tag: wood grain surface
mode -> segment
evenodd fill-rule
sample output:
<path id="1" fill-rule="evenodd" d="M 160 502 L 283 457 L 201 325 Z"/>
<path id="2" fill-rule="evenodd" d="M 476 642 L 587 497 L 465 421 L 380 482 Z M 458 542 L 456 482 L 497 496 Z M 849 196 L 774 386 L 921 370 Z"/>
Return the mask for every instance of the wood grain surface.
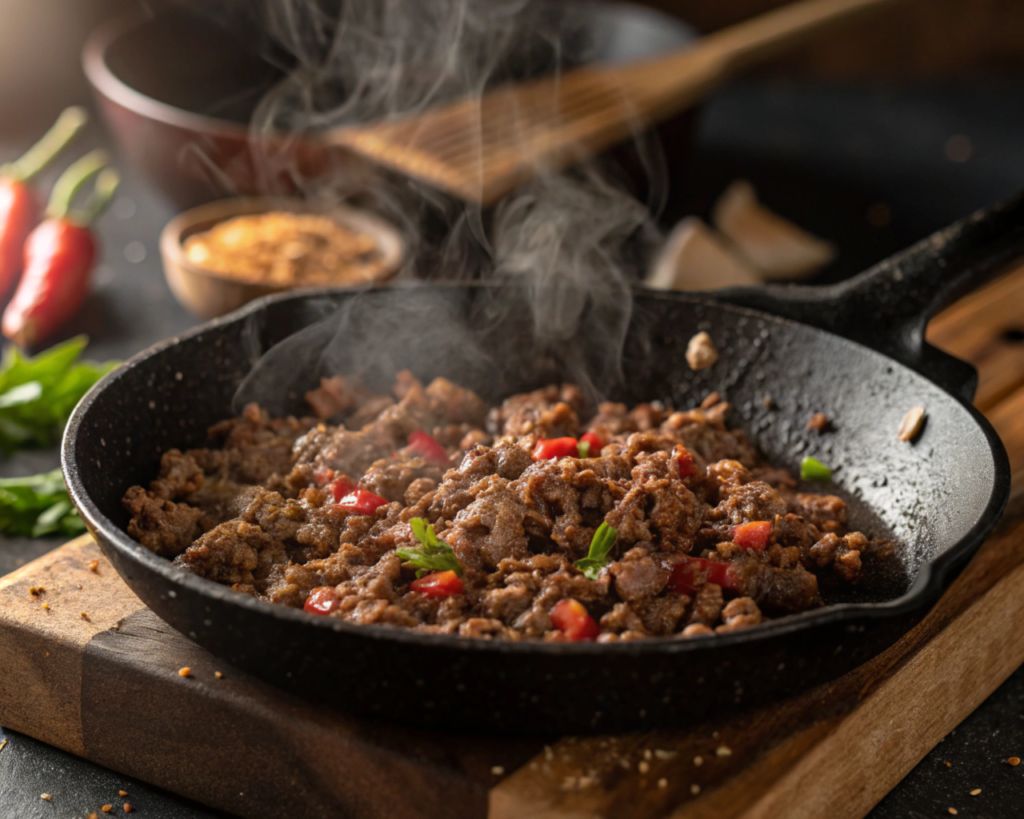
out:
<path id="1" fill-rule="evenodd" d="M 0 580 L 0 723 L 132 776 L 243 816 L 276 818 L 302 805 L 308 815 L 340 816 L 657 817 L 680 819 L 862 816 L 1024 660 L 1024 632 L 1016 625 L 1024 615 L 1024 488 L 1024 268 L 998 280 L 935 319 L 928 335 L 933 342 L 979 366 L 979 401 L 1009 449 L 1016 493 L 1000 526 L 926 619 L 889 650 L 840 679 L 783 702 L 682 731 L 565 739 L 546 745 L 534 741 L 461 737 L 379 724 L 315 708 L 228 668 L 161 622 L 134 597 L 88 538 L 72 542 Z"/>

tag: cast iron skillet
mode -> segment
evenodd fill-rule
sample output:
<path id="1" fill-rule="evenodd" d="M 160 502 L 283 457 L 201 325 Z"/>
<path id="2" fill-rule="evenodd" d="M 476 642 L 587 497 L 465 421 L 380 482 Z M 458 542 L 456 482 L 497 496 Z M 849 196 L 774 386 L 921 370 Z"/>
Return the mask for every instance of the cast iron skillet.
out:
<path id="1" fill-rule="evenodd" d="M 143 352 L 99 383 L 76 408 L 63 441 L 63 466 L 71 495 L 101 547 L 130 587 L 159 617 L 232 665 L 305 697 L 368 714 L 412 722 L 491 731 L 552 733 L 635 729 L 696 721 L 721 709 L 781 697 L 842 674 L 888 647 L 923 616 L 993 528 L 1009 496 L 1007 454 L 990 426 L 969 403 L 975 386 L 974 369 L 923 343 L 923 325 L 939 306 L 1024 253 L 1024 200 L 1019 198 L 958 223 L 848 282 L 833 287 L 735 291 L 712 297 L 637 292 L 622 360 L 627 379 L 618 385 L 575 339 L 529 342 L 532 317 L 522 287 L 483 285 L 398 286 L 358 291 L 329 289 L 272 297 Z M 404 365 L 424 379 L 443 374 L 492 398 L 586 371 L 624 402 L 657 399 L 688 407 L 716 388 L 734 404 L 735 418 L 774 462 L 794 469 L 806 453 L 838 468 L 833 489 L 850 500 L 855 526 L 894 534 L 900 541 L 894 565 L 829 607 L 732 634 L 698 639 L 661 639 L 602 645 L 486 642 L 348 624 L 257 601 L 178 569 L 129 539 L 120 500 L 127 487 L 153 479 L 162 450 L 203 445 L 208 425 L 232 414 L 235 392 L 259 355 L 300 330 L 300 347 L 278 347 L 272 355 L 287 366 L 246 384 L 243 399 L 262 392 L 272 411 L 299 409 L 296 388 L 309 383 L 335 325 L 321 322 L 341 306 L 346 324 L 327 368 L 341 372 L 361 366 L 385 380 Z M 710 370 L 692 373 L 683 361 L 687 340 L 701 328 L 711 332 L 721 357 Z M 915 404 L 927 407 L 927 424 L 916 443 L 900 443 L 895 432 L 904 413 Z M 833 418 L 836 432 L 822 436 L 804 429 L 815 410 Z M 582 328 L 602 327 L 602 315 L 584 314 Z"/>

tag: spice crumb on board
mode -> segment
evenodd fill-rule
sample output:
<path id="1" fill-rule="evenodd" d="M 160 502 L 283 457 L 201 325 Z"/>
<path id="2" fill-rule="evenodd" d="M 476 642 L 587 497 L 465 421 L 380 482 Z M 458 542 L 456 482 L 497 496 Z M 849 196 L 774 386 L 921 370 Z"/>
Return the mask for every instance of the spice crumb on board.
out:
<path id="1" fill-rule="evenodd" d="M 124 797 L 128 796 L 128 792 L 123 790 L 119 790 L 119 796 Z"/>
<path id="2" fill-rule="evenodd" d="M 951 768 L 952 766 L 951 762 L 947 761 L 943 763 L 946 765 L 944 766 Z"/>
<path id="3" fill-rule="evenodd" d="M 718 353 L 710 336 L 705 330 L 690 338 L 686 352 L 685 357 L 691 369 L 696 371 L 710 367 L 718 360 Z"/>
<path id="4" fill-rule="evenodd" d="M 126 802 L 123 805 L 123 811 L 127 814 L 132 812 L 133 808 L 131 804 Z"/>
<path id="5" fill-rule="evenodd" d="M 948 812 L 952 815 L 957 815 L 958 811 L 953 807 L 948 807 Z"/>
<path id="6" fill-rule="evenodd" d="M 28 589 L 30 595 L 35 596 L 45 593 L 45 588 L 40 586 L 39 587 L 33 586 Z"/>
<path id="7" fill-rule="evenodd" d="M 97 559 L 89 561 L 86 565 L 89 570 L 94 573 L 98 573 L 98 569 L 100 561 Z"/>
<path id="8" fill-rule="evenodd" d="M 42 793 L 40 796 L 41 799 L 49 802 L 52 801 L 52 797 L 50 794 L 46 793 Z"/>
<path id="9" fill-rule="evenodd" d="M 1019 765 L 1021 761 L 1019 757 L 1014 756 L 1007 759 L 1008 764 L 1015 767 Z"/>
<path id="10" fill-rule="evenodd" d="M 190 667 L 184 667 L 178 670 L 178 675 L 181 677 L 190 677 L 192 673 Z"/>
<path id="11" fill-rule="evenodd" d="M 917 406 L 909 410 L 905 415 L 900 424 L 898 431 L 899 440 L 906 442 L 912 441 L 920 432 L 922 427 L 925 414 L 925 407 Z"/>
<path id="12" fill-rule="evenodd" d="M 214 674 L 215 678 L 220 679 L 224 678 L 223 677 L 223 673 L 219 671 L 215 671 Z"/>
<path id="13" fill-rule="evenodd" d="M 113 810 L 113 806 L 109 804 L 105 805 L 101 808 L 101 812 L 105 813 L 109 813 Z"/>
<path id="14" fill-rule="evenodd" d="M 89 615 L 85 612 L 81 612 L 81 618 L 86 621 L 90 621 Z"/>
<path id="15" fill-rule="evenodd" d="M 807 422 L 806 427 L 809 430 L 817 431 L 819 433 L 824 433 L 827 429 L 830 423 L 829 419 L 823 412 L 815 412 Z"/>
<path id="16" fill-rule="evenodd" d="M 971 796 L 975 796 L 979 795 L 982 791 L 983 790 L 979 788 L 975 788 L 969 792 Z"/>
<path id="17" fill-rule="evenodd" d="M 50 608 L 49 604 L 45 602 L 43 602 L 41 608 L 44 610 L 49 610 Z"/>
<path id="18" fill-rule="evenodd" d="M 82 590 L 84 589 L 84 586 L 82 584 L 78 583 L 76 585 L 77 589 Z"/>

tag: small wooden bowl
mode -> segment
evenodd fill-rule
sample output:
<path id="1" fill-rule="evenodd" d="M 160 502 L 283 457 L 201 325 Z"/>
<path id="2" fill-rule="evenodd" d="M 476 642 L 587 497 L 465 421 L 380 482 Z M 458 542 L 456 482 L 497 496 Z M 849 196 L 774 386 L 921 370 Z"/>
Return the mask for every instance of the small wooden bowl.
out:
<path id="1" fill-rule="evenodd" d="M 366 271 L 366 277 L 339 281 L 339 286 L 385 281 L 396 274 L 405 256 L 405 242 L 397 229 L 383 219 L 361 210 L 339 205 L 326 210 L 318 209 L 300 200 L 263 197 L 241 197 L 217 201 L 188 210 L 178 215 L 167 224 L 161 233 L 160 248 L 166 279 L 177 300 L 194 314 L 203 318 L 211 318 L 226 314 L 261 296 L 296 288 L 272 284 L 256 279 L 245 279 L 208 270 L 187 259 L 183 244 L 192 235 L 209 229 L 218 223 L 234 217 L 276 211 L 303 213 L 317 212 L 332 216 L 340 225 L 373 237 L 381 257 L 374 268 Z"/>

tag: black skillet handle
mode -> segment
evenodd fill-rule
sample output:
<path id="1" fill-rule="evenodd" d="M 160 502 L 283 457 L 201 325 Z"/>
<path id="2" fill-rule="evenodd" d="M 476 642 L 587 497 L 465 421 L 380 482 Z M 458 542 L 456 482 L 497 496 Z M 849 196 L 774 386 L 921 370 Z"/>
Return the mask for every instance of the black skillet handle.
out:
<path id="1" fill-rule="evenodd" d="M 977 385 L 977 374 L 973 367 L 925 343 L 925 326 L 934 314 L 1024 255 L 1024 193 L 996 205 L 976 212 L 848 280 L 835 285 L 814 287 L 798 285 L 727 289 L 714 296 L 719 300 L 760 310 L 824 329 L 868 346 L 911 367 L 950 392 L 971 402 Z"/>

